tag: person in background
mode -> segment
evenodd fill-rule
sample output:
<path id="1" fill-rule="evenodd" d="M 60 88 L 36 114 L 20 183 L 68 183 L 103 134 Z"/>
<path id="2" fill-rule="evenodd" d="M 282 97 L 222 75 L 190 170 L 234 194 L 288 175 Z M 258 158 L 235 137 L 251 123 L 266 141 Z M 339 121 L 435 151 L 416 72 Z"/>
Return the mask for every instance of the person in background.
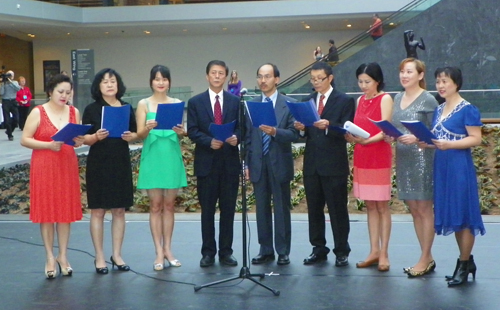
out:
<path id="1" fill-rule="evenodd" d="M 317 61 L 321 60 L 324 56 L 324 54 L 323 54 L 320 46 L 316 46 L 318 47 L 314 50 L 313 54 L 313 58 Z"/>
<path id="2" fill-rule="evenodd" d="M 70 223 L 82 219 L 82 211 L 78 162 L 74 148 L 82 145 L 85 137 L 81 136 L 72 139 L 75 143 L 74 147 L 57 141 L 53 141 L 51 137 L 68 123 L 80 124 L 79 110 L 66 104 L 72 89 L 72 83 L 68 77 L 58 74 L 51 79 L 47 86 L 47 94 L 50 98 L 48 102 L 33 109 L 28 117 L 22 134 L 21 145 L 33 150 L 30 168 L 30 220 L 35 223 L 40 223 L 40 230 L 46 253 L 45 273 L 46 279 L 54 279 L 57 275 L 56 264 L 63 276 L 71 276 L 73 272 L 67 258 L 67 251 L 70 234 Z M 54 258 L 53 248 L 55 232 L 57 234 L 59 254 Z"/>
<path id="3" fill-rule="evenodd" d="M 11 69 L 5 73 L 6 77 L 0 84 L 0 96 L 2 96 L 2 108 L 4 123 L 6 129 L 5 133 L 7 134 L 9 141 L 13 141 L 13 137 L 12 133 L 17 125 L 19 121 L 18 110 L 18 105 L 16 99 L 17 92 L 21 89 L 18 82 L 14 80 L 14 73 Z"/>
<path id="4" fill-rule="evenodd" d="M 368 32 L 374 41 L 379 39 L 383 34 L 382 22 L 378 15 L 379 14 L 373 14 L 373 23 Z"/>
<path id="5" fill-rule="evenodd" d="M 404 91 L 395 96 L 392 118 L 392 122 L 403 135 L 397 138 L 396 149 L 396 177 L 398 196 L 408 206 L 413 218 L 414 226 L 421 250 L 419 261 L 411 267 L 404 268 L 404 272 L 410 277 L 417 277 L 422 276 L 434 270 L 436 265 L 431 252 L 434 236 L 433 190 L 433 169 L 434 149 L 420 149 L 417 144 L 418 139 L 405 128 L 400 122 L 406 120 L 421 121 L 427 128 L 431 128 L 434 111 L 438 104 L 433 95 L 426 91 L 425 74 L 425 64 L 420 60 L 413 58 L 406 58 L 400 64 L 399 78 Z M 386 142 L 394 142 L 393 138 L 385 136 Z"/>
<path id="6" fill-rule="evenodd" d="M 333 39 L 330 39 L 329 42 L 330 48 L 329 46 L 329 51 L 327 59 L 328 62 L 337 62 L 339 61 L 339 57 L 337 48 Z"/>
<path id="7" fill-rule="evenodd" d="M 112 244 L 112 254 L 110 258 L 112 267 L 116 266 L 121 271 L 129 271 L 130 267 L 124 262 L 121 253 L 125 230 L 125 210 L 133 206 L 133 193 L 132 174 L 129 147 L 128 143 L 137 139 L 135 114 L 131 105 L 121 100 L 126 90 L 125 86 L 120 75 L 114 69 L 106 68 L 101 70 L 96 74 L 91 87 L 91 95 L 95 101 L 85 108 L 82 120 L 84 124 L 89 124 L 93 126 L 85 136 L 85 144 L 90 146 L 87 159 L 86 174 L 87 197 L 88 207 L 91 213 L 90 222 L 90 231 L 95 251 L 95 269 L 97 274 L 108 274 L 103 247 L 104 218 L 107 210 L 111 210 L 112 218 L 111 226 Z M 121 138 L 109 138 L 109 133 L 105 128 L 101 128 L 103 107 L 120 107 L 127 106 L 130 110 L 130 117 L 127 131 L 123 132 Z"/>
<path id="8" fill-rule="evenodd" d="M 359 66 L 356 71 L 356 76 L 358 80 L 358 84 L 364 95 L 358 98 L 354 124 L 362 128 L 370 134 L 369 138 L 364 138 L 347 133 L 346 138 L 348 142 L 355 144 L 353 158 L 354 171 L 353 176 L 353 191 L 354 197 L 365 201 L 367 209 L 369 237 L 370 241 L 370 253 L 366 259 L 356 264 L 356 268 L 364 268 L 378 264 L 378 270 L 384 272 L 390 269 L 388 253 L 388 248 L 391 229 L 391 215 L 389 207 L 389 201 L 391 197 L 392 153 L 390 144 L 384 141 L 384 135 L 377 126 L 369 120 L 391 120 L 393 101 L 390 95 L 384 92 L 384 79 L 382 70 L 377 63 L 367 63 Z"/>
<path id="9" fill-rule="evenodd" d="M 200 267 L 208 267 L 214 265 L 217 246 L 215 239 L 215 214 L 217 202 L 220 210 L 219 235 L 219 260 L 222 265 L 234 266 L 238 264 L 234 256 L 232 247 L 235 210 L 241 169 L 238 146 L 240 131 L 237 123 L 234 134 L 224 141 L 216 140 L 210 132 L 209 127 L 211 123 L 224 124 L 239 120 L 239 98 L 223 90 L 224 84 L 228 74 L 228 68 L 224 62 L 219 60 L 211 60 L 206 67 L 206 79 L 209 85 L 208 90 L 191 98 L 188 103 L 188 136 L 196 144 L 194 156 L 194 173 L 197 178 L 197 189 L 199 202 L 201 206 L 201 219 L 202 243 Z"/>
<path id="10" fill-rule="evenodd" d="M 448 235 L 454 233 L 459 251 L 459 255 L 453 275 L 446 277 L 449 286 L 456 286 L 467 282 L 469 273 L 475 278 L 477 267 L 471 255 L 476 235 L 486 233 L 481 215 L 476 170 L 472 158 L 471 148 L 480 145 L 482 140 L 481 129 L 482 125 L 479 109 L 460 96 L 459 91 L 462 87 L 463 79 L 461 70 L 456 67 L 443 67 L 436 70 L 434 75 L 436 79 L 436 88 L 440 96 L 447 100 L 436 109 L 432 124 L 432 131 L 437 138 L 432 140 L 433 146 L 420 142 L 419 146 L 435 148 L 434 169 L 434 229 L 438 235 Z"/>
<path id="11" fill-rule="evenodd" d="M 349 245 L 348 238 L 350 230 L 349 216 L 347 207 L 348 199 L 348 187 L 349 165 L 345 136 L 337 131 L 329 129 L 329 126 L 343 126 L 346 121 L 352 121 L 355 109 L 354 99 L 332 87 L 334 78 L 331 66 L 324 62 L 317 62 L 312 67 L 310 73 L 310 81 L 316 91 L 305 98 L 303 101 L 314 100 L 320 119 L 310 127 L 305 127 L 301 122 L 295 122 L 294 126 L 306 139 L 303 167 L 304 183 L 308 211 L 309 241 L 313 247 L 312 253 L 302 261 L 306 265 L 316 264 L 326 260 L 330 250 L 326 245 L 325 230 L 325 202 L 328 209 L 330 223 L 333 234 L 334 246 L 333 252 L 336 257 L 335 266 L 343 267 L 348 265 L 348 257 L 351 250 Z"/>
<path id="12" fill-rule="evenodd" d="M 277 86 L 280 80 L 280 73 L 276 65 L 268 63 L 259 67 L 257 71 L 257 82 L 262 93 L 259 97 L 252 99 L 252 101 L 264 102 L 269 101 L 273 103 L 277 123 L 276 127 L 264 125 L 257 127 L 252 126 L 251 120 L 247 118 L 247 136 L 246 140 L 247 158 L 246 162 L 247 166 L 246 177 L 252 181 L 255 194 L 257 219 L 258 239 L 260 246 L 259 254 L 252 259 L 252 264 L 261 264 L 275 259 L 274 249 L 278 254 L 277 265 L 286 265 L 290 263 L 289 257 L 291 246 L 291 218 L 290 214 L 291 200 L 290 183 L 294 175 L 294 168 L 292 152 L 292 142 L 298 141 L 298 132 L 294 127 L 294 119 L 287 106 L 286 101 L 296 102 L 292 98 L 284 96 L 278 93 Z M 274 239 L 273 236 L 273 210 L 274 212 Z"/>
<path id="13" fill-rule="evenodd" d="M 227 91 L 232 94 L 239 97 L 241 92 L 242 84 L 241 80 L 239 80 L 237 71 L 236 70 L 232 70 L 230 79 L 228 83 L 228 87 Z"/>
<path id="14" fill-rule="evenodd" d="M 19 129 L 23 130 L 29 111 L 30 107 L 30 103 L 32 98 L 32 94 L 30 90 L 26 85 L 26 80 L 23 76 L 19 76 L 19 85 L 21 89 L 17 92 L 16 96 L 16 100 L 18 104 L 19 118 Z"/>
<path id="15" fill-rule="evenodd" d="M 164 65 L 155 65 L 150 72 L 149 83 L 153 93 L 150 97 L 141 100 L 138 105 L 137 114 L 138 138 L 145 139 L 141 155 L 138 183 L 136 188 L 146 190 L 150 201 L 150 228 L 155 248 L 156 256 L 153 266 L 154 271 L 160 271 L 164 269 L 164 263 L 166 259 L 170 267 L 181 267 L 181 262 L 173 255 L 171 245 L 175 219 L 175 202 L 179 189 L 187 186 L 187 179 L 179 141 L 186 133 L 182 123 L 168 130 L 154 129 L 158 124 L 155 120 L 158 107 L 161 104 L 181 103 L 179 99 L 167 96 L 172 83 L 170 70 Z"/>

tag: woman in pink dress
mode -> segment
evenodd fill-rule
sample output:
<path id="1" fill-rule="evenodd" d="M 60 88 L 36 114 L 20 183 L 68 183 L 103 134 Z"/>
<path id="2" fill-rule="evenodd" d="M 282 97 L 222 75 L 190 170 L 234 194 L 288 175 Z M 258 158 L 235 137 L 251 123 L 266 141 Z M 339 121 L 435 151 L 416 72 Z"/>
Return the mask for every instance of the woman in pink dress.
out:
<path id="1" fill-rule="evenodd" d="M 35 223 L 40 223 L 40 229 L 46 253 L 45 276 L 49 279 L 54 279 L 57 275 L 56 263 L 59 267 L 59 271 L 66 276 L 71 276 L 73 271 L 67 259 L 67 249 L 70 233 L 70 223 L 82 219 L 78 162 L 73 146 L 54 141 L 50 138 L 68 123 L 80 123 L 80 113 L 75 107 L 66 105 L 72 90 L 72 84 L 69 77 L 61 75 L 56 75 L 48 82 L 47 93 L 50 98 L 48 102 L 33 109 L 26 121 L 21 140 L 22 145 L 33 150 L 30 171 L 30 220 Z M 57 257 L 54 256 L 53 249 L 54 235 L 57 231 L 59 252 Z M 73 139 L 75 143 L 74 147 L 82 146 L 83 140 L 83 135 Z"/>
<path id="2" fill-rule="evenodd" d="M 391 198 L 392 153 L 390 144 L 384 141 L 383 132 L 369 120 L 391 120 L 393 101 L 390 95 L 383 92 L 384 82 L 382 70 L 377 63 L 367 63 L 358 67 L 356 73 L 358 84 L 364 95 L 358 98 L 356 113 L 354 119 L 354 123 L 368 132 L 371 136 L 366 139 L 349 134 L 345 135 L 348 142 L 355 143 L 354 154 L 354 161 L 353 192 L 355 197 L 365 201 L 367 209 L 369 237 L 370 241 L 370 253 L 366 259 L 356 264 L 357 268 L 363 268 L 378 264 L 378 271 L 388 271 L 390 267 L 388 255 L 388 247 L 391 229 L 391 216 L 388 202 Z"/>

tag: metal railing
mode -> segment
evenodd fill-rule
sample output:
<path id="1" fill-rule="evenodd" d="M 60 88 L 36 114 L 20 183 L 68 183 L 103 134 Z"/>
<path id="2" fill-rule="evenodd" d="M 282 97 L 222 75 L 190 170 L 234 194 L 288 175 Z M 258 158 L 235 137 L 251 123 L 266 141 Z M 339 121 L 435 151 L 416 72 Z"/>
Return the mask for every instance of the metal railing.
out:
<path id="1" fill-rule="evenodd" d="M 416 0 L 409 3 L 382 21 L 382 26 L 386 34 L 417 15 L 421 12 L 429 8 L 441 0 Z M 303 92 L 307 92 L 311 87 L 308 80 L 309 78 L 309 72 L 316 61 L 315 61 L 283 81 L 278 86 L 279 90 L 286 93 Z M 368 31 L 364 31 L 337 48 L 337 50 L 340 61 L 336 62 L 330 62 L 330 65 L 335 66 L 356 53 L 360 50 L 370 45 L 373 41 Z M 329 54 L 323 58 L 328 60 Z"/>

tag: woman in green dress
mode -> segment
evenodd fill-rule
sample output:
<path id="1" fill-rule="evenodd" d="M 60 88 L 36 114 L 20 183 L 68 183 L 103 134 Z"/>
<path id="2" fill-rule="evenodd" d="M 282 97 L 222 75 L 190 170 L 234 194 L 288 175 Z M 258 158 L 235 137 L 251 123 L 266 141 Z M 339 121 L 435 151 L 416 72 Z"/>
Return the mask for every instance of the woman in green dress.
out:
<path id="1" fill-rule="evenodd" d="M 138 183 L 137 189 L 147 190 L 150 201 L 150 226 L 156 253 L 153 269 L 157 271 L 163 270 L 165 258 L 169 266 L 180 267 L 182 263 L 174 257 L 171 248 L 171 242 L 174 224 L 174 206 L 179 188 L 188 186 L 179 142 L 179 138 L 185 135 L 183 124 L 179 124 L 171 130 L 164 130 L 154 129 L 157 125 L 155 118 L 158 105 L 162 104 L 179 103 L 179 99 L 169 97 L 168 93 L 171 81 L 170 72 L 166 66 L 156 65 L 152 68 L 150 75 L 150 85 L 153 95 L 140 101 L 136 110 L 138 136 L 144 140 L 140 164 Z"/>

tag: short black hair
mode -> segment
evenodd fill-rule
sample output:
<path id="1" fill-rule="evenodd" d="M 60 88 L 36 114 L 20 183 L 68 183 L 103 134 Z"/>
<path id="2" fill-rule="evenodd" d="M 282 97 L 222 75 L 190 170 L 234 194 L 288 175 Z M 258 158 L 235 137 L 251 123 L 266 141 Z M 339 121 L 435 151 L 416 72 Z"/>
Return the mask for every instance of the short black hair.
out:
<path id="1" fill-rule="evenodd" d="M 156 65 L 151 69 L 150 73 L 150 77 L 149 81 L 150 87 L 153 91 L 152 84 L 152 82 L 155 80 L 157 72 L 158 73 L 159 72 L 163 78 L 167 78 L 167 79 L 169 82 L 169 89 L 171 86 L 171 74 L 169 68 L 165 66 L 161 65 Z"/>
<path id="2" fill-rule="evenodd" d="M 315 62 L 311 68 L 311 72 L 313 70 L 324 70 L 324 71 L 327 76 L 333 75 L 333 71 L 331 66 L 328 63 L 324 62 Z"/>
<path id="3" fill-rule="evenodd" d="M 225 68 L 226 76 L 228 76 L 229 70 L 229 69 L 225 62 L 220 60 L 213 60 L 209 62 L 206 67 L 206 74 L 208 75 L 211 68 L 211 67 L 216 66 L 216 65 L 221 66 Z"/>
<path id="4" fill-rule="evenodd" d="M 110 68 L 106 68 L 99 71 L 95 76 L 91 86 L 91 95 L 93 99 L 97 101 L 102 99 L 102 94 L 100 88 L 100 84 L 106 74 L 109 74 L 110 77 L 115 77 L 117 81 L 117 91 L 116 98 L 119 99 L 123 96 L 126 90 L 126 86 L 125 86 L 121 77 L 118 72 Z"/>
<path id="5" fill-rule="evenodd" d="M 330 39 L 329 42 L 330 44 L 334 45 L 335 43 L 333 39 Z"/>
<path id="6" fill-rule="evenodd" d="M 73 86 L 73 84 L 69 76 L 64 75 L 60 74 L 57 74 L 51 78 L 47 84 L 46 90 L 46 94 L 50 97 L 52 92 L 54 91 L 55 87 L 61 83 L 62 83 L 66 82 L 70 84 L 72 90 Z"/>
<path id="7" fill-rule="evenodd" d="M 275 64 L 270 63 L 266 63 L 262 65 L 257 69 L 257 74 L 258 76 L 258 72 L 263 66 L 268 65 L 270 65 L 273 69 L 273 76 L 276 77 L 280 77 L 280 72 L 278 68 Z"/>
<path id="8" fill-rule="evenodd" d="M 457 86 L 457 93 L 461 88 L 463 83 L 463 79 L 461 70 L 457 67 L 449 66 L 450 67 L 445 67 L 437 68 L 434 74 L 435 78 L 438 78 L 439 75 L 443 74 L 451 79 Z"/>
<path id="9" fill-rule="evenodd" d="M 356 72 L 356 76 L 357 78 L 362 74 L 366 74 L 369 76 L 378 83 L 377 90 L 378 92 L 382 90 L 385 86 L 383 73 L 381 68 L 379 64 L 375 62 L 371 62 L 373 63 L 366 63 L 362 64 L 357 68 Z"/>

